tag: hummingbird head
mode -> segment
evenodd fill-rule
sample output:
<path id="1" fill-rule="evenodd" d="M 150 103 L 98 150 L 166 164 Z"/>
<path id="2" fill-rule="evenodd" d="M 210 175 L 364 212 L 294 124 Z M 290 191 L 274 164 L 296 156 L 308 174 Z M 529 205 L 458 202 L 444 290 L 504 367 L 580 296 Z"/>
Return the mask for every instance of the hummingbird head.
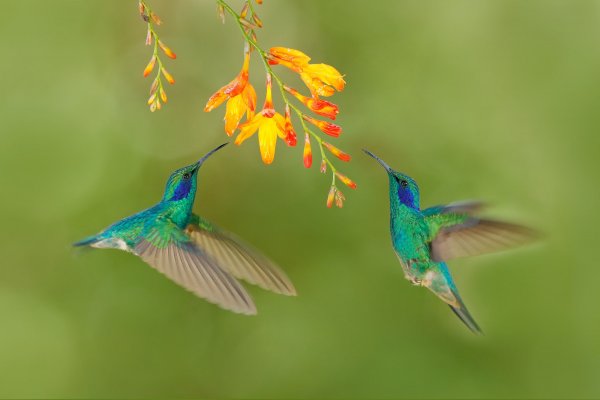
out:
<path id="1" fill-rule="evenodd" d="M 197 186 L 197 174 L 199 169 L 205 160 L 216 151 L 228 144 L 226 142 L 209 152 L 199 160 L 193 164 L 179 169 L 172 173 L 167 182 L 163 199 L 163 201 L 179 201 L 185 199 L 193 199 L 195 195 Z"/>
<path id="2" fill-rule="evenodd" d="M 390 199 L 393 204 L 403 205 L 412 209 L 419 210 L 419 189 L 416 181 L 407 175 L 394 170 L 382 160 L 366 149 L 362 149 L 365 153 L 373 158 L 385 169 L 388 174 L 390 187 Z"/>

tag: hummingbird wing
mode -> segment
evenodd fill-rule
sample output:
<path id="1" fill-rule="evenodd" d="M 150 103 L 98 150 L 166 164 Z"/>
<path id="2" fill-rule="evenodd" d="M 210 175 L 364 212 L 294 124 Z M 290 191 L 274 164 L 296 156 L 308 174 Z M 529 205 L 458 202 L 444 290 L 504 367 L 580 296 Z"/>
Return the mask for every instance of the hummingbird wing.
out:
<path id="1" fill-rule="evenodd" d="M 216 227 L 206 220 L 198 216 L 194 215 L 192 220 L 186 228 L 186 232 L 194 243 L 205 252 L 222 268 L 238 279 L 243 279 L 251 284 L 255 284 L 264 289 L 277 293 L 292 296 L 296 295 L 296 289 L 284 272 L 270 260 L 235 236 Z"/>
<path id="2" fill-rule="evenodd" d="M 433 237 L 430 243 L 430 252 L 432 260 L 438 262 L 456 258 L 476 255 L 508 249 L 533 240 L 536 236 L 533 230 L 520 225 L 474 217 L 472 213 L 480 208 L 480 204 L 472 203 L 472 205 L 462 206 L 450 206 L 441 208 L 441 212 L 431 213 L 425 217 Z"/>
<path id="3" fill-rule="evenodd" d="M 422 214 L 427 217 L 438 214 L 454 213 L 463 214 L 467 214 L 471 215 L 481 210 L 485 205 L 484 203 L 479 201 L 473 200 L 466 200 L 452 203 L 445 205 L 439 205 L 435 206 L 422 210 Z"/>
<path id="4" fill-rule="evenodd" d="M 251 315 L 256 314 L 256 308 L 250 296 L 242 286 L 232 276 L 222 269 L 203 251 L 194 244 L 181 229 L 167 221 L 160 221 L 157 225 L 139 239 L 133 249 L 134 253 L 141 257 L 148 264 L 175 282 L 198 296 L 218 305 L 225 309 L 239 313 Z"/>

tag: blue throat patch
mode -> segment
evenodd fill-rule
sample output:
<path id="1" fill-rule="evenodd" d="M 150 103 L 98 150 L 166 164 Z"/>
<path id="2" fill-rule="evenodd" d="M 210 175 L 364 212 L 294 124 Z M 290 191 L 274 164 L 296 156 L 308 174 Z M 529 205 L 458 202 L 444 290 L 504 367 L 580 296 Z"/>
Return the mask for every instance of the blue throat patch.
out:
<path id="1" fill-rule="evenodd" d="M 416 209 L 416 207 L 414 203 L 414 197 L 409 187 L 403 187 L 399 184 L 398 192 L 398 196 L 401 203 L 410 208 Z"/>
<path id="2" fill-rule="evenodd" d="M 175 201 L 180 200 L 187 197 L 191 189 L 192 183 L 191 179 L 186 179 L 188 180 L 182 180 L 177 187 L 173 195 L 170 199 L 171 201 Z"/>

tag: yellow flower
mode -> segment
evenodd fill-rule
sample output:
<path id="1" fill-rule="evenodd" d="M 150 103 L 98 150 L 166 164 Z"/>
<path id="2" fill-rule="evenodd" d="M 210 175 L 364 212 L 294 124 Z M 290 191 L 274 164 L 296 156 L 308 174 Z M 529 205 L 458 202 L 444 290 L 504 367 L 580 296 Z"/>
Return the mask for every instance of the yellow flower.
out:
<path id="1" fill-rule="evenodd" d="M 242 92 L 248 83 L 250 54 L 246 51 L 242 69 L 235 79 L 221 88 L 211 96 L 205 106 L 204 111 L 209 112 L 223 103 L 227 99 L 237 96 Z"/>
<path id="2" fill-rule="evenodd" d="M 284 140 L 286 139 L 285 127 L 285 121 L 284 117 L 273 109 L 271 86 L 271 77 L 267 74 L 267 85 L 265 102 L 262 110 L 251 118 L 250 120 L 239 126 L 240 132 L 235 140 L 235 144 L 239 145 L 254 134 L 258 130 L 259 147 L 262 159 L 265 164 L 271 164 L 274 159 L 277 140 L 277 136 Z"/>
<path id="3" fill-rule="evenodd" d="M 330 96 L 336 91 L 342 91 L 346 85 L 342 75 L 332 66 L 325 64 L 308 64 L 302 68 L 302 72 L 300 74 L 301 78 L 311 92 L 314 97 L 321 96 Z"/>
<path id="4" fill-rule="evenodd" d="M 300 74 L 301 78 L 311 92 L 312 96 L 316 98 L 319 96 L 330 96 L 336 91 L 342 91 L 346 85 L 342 75 L 338 70 L 331 66 L 326 64 L 309 64 L 310 57 L 303 53 L 294 49 L 279 47 L 270 48 L 269 57 L 269 63 L 272 65 L 280 64 L 285 66 Z"/>
<path id="5" fill-rule="evenodd" d="M 226 85 L 221 88 L 210 97 L 203 111 L 209 112 L 220 105 L 227 99 L 225 118 L 225 130 L 227 135 L 231 136 L 237 128 L 242 117 L 246 112 L 248 119 L 252 118 L 254 114 L 256 102 L 256 94 L 252 85 L 248 82 L 250 53 L 246 51 L 242 69 L 236 78 Z"/>

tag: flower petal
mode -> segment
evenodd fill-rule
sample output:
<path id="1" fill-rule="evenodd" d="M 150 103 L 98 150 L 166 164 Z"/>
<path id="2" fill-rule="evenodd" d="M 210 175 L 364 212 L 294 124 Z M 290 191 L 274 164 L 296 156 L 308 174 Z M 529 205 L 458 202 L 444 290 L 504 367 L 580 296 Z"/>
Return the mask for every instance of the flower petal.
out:
<path id="1" fill-rule="evenodd" d="M 272 163 L 274 158 L 278 133 L 279 129 L 276 120 L 273 118 L 264 118 L 261 123 L 259 129 L 259 146 L 262 159 L 264 163 L 268 165 Z"/>
<path id="2" fill-rule="evenodd" d="M 229 99 L 226 104 L 225 121 L 225 130 L 228 136 L 232 136 L 232 135 L 237 128 L 240 121 L 246 111 L 247 107 L 242 96 L 238 95 Z"/>
<path id="3" fill-rule="evenodd" d="M 262 114 L 258 113 L 250 120 L 239 126 L 240 132 L 236 138 L 234 144 L 239 145 L 254 134 L 259 127 L 263 119 Z"/>

